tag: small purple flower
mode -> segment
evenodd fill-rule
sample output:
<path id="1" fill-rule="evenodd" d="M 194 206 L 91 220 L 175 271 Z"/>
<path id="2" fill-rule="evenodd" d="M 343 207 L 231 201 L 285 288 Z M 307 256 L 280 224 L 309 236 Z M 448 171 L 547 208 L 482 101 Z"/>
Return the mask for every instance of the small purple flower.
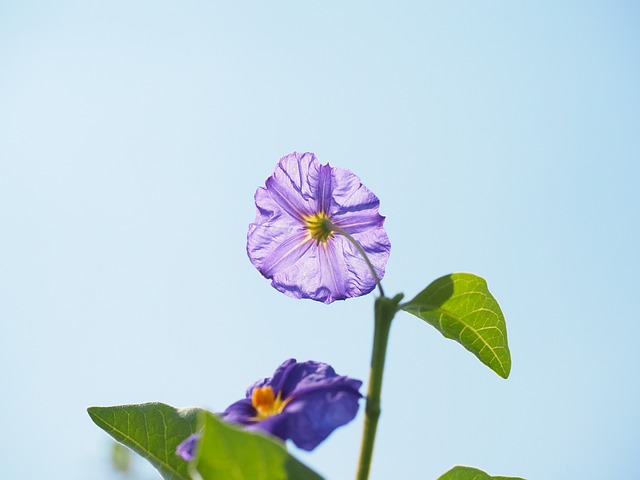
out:
<path id="1" fill-rule="evenodd" d="M 285 440 L 291 439 L 299 448 L 311 451 L 337 428 L 351 421 L 356 415 L 359 405 L 361 381 L 337 375 L 331 366 L 324 363 L 310 361 L 299 363 L 294 359 L 289 359 L 279 366 L 273 376 L 257 382 L 248 388 L 245 399 L 240 400 L 231 405 L 220 415 L 223 420 L 247 426 L 248 430 L 265 432 Z"/>
<path id="2" fill-rule="evenodd" d="M 198 442 L 201 437 L 201 433 L 196 433 L 191 435 L 177 446 L 176 450 L 176 454 L 182 458 L 187 461 L 191 461 L 195 457 L 195 453 Z"/>
<path id="3" fill-rule="evenodd" d="M 273 175 L 266 180 L 266 186 L 258 188 L 255 195 L 257 213 L 255 221 L 249 226 L 247 250 L 250 259 L 263 276 L 271 280 L 276 289 L 294 298 L 309 298 L 326 303 L 367 294 L 375 288 L 376 281 L 361 253 L 344 235 L 336 232 L 335 226 L 345 232 L 358 242 L 368 257 L 379 278 L 383 277 L 390 250 L 390 244 L 383 227 L 384 217 L 379 215 L 379 199 L 363 185 L 357 176 L 347 170 L 320 164 L 314 154 L 295 152 L 280 159 Z"/>
<path id="4" fill-rule="evenodd" d="M 272 377 L 265 378 L 255 383 L 247 389 L 246 398 L 233 403 L 219 416 L 226 421 L 245 426 L 247 430 L 271 434 L 283 440 L 291 439 L 298 447 L 308 451 L 312 450 L 332 433 L 337 428 L 349 422 L 356 416 L 359 406 L 361 381 L 337 375 L 332 367 L 324 363 L 310 361 L 299 363 L 294 359 L 288 359 L 280 365 Z M 196 446 L 202 434 L 197 433 L 190 436 L 177 446 L 176 454 L 188 462 L 195 457 Z"/>

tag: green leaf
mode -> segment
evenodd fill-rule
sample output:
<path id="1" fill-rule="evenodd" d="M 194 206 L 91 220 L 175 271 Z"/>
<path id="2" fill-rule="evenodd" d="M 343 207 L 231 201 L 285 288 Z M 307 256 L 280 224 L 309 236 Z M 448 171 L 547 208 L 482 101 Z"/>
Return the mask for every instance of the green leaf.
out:
<path id="1" fill-rule="evenodd" d="M 197 472 L 203 480 L 322 480 L 322 478 L 288 453 L 282 442 L 260 434 L 247 432 L 229 425 L 208 412 L 202 412 L 201 417 L 201 429 L 203 434 L 198 446 L 196 458 L 193 463 Z"/>
<path id="2" fill-rule="evenodd" d="M 437 479 L 439 480 L 526 480 L 518 476 L 516 477 L 492 476 L 476 468 L 463 466 L 456 466 Z"/>
<path id="3" fill-rule="evenodd" d="M 468 350 L 477 356 L 479 360 L 504 378 L 508 378 L 511 367 L 511 359 L 508 345 L 505 319 L 497 302 L 488 289 L 485 280 L 475 275 L 466 273 L 454 273 L 437 279 L 410 301 L 400 306 L 404 310 L 420 318 L 437 329 L 446 337 L 457 341 Z"/>
<path id="4" fill-rule="evenodd" d="M 160 473 L 165 480 L 191 480 L 188 470 L 188 463 L 183 460 L 175 454 L 177 445 L 191 434 L 196 432 L 198 420 L 198 414 L 200 410 L 195 408 L 179 409 L 160 403 L 147 403 L 143 404 L 114 406 L 108 407 L 88 407 L 88 412 L 93 421 L 115 439 L 148 460 Z"/>

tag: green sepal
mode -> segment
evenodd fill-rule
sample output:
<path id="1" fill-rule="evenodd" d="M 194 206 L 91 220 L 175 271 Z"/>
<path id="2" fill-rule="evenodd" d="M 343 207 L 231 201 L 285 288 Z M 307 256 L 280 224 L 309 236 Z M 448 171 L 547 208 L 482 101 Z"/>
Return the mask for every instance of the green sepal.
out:
<path id="1" fill-rule="evenodd" d="M 399 308 L 420 318 L 437 329 L 447 338 L 455 340 L 472 353 L 482 362 L 503 378 L 508 378 L 511 368 L 511 358 L 508 345 L 505 319 L 497 302 L 489 291 L 485 279 L 469 273 L 454 273 L 435 280 L 413 299 Z"/>

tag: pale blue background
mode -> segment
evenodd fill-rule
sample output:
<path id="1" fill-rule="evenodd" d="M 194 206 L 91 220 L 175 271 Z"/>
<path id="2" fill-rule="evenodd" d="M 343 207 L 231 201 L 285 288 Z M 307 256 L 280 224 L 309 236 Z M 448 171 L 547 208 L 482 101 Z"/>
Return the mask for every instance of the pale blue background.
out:
<path id="1" fill-rule="evenodd" d="M 410 315 L 399 315 L 392 330 L 372 479 L 434 479 L 455 464 L 475 465 L 493 474 L 514 474 L 533 480 L 636 478 L 640 475 L 640 315 L 638 292 L 640 193 L 640 4 L 634 1 L 514 2 L 510 1 L 346 2 L 296 0 L 291 2 L 155 1 L 0 2 L 0 478 L 109 479 L 108 438 L 85 414 L 85 407 L 156 400 L 179 406 L 202 405 L 218 411 L 242 396 L 247 385 L 268 374 L 286 357 L 328 361 L 341 373 L 365 379 L 368 373 L 373 296 L 327 305 L 289 299 L 271 288 L 245 257 L 245 234 L 254 216 L 253 195 L 281 156 L 294 150 L 315 152 L 323 162 L 353 170 L 380 197 L 393 250 L 384 283 L 390 295 L 402 290 L 411 297 L 437 277 L 458 270 L 485 276 L 506 315 L 513 358 L 512 376 L 504 382 L 456 344 Z M 329 479 L 353 478 L 362 420 L 361 415 L 310 455 L 292 450 Z M 135 466 L 140 477 L 155 478 L 142 464 Z"/>

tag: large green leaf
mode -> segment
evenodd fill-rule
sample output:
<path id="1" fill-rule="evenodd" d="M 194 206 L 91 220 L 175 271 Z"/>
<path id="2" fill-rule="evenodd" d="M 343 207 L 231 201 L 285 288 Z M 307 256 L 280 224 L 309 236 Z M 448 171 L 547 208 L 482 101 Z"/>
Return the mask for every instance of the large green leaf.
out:
<path id="1" fill-rule="evenodd" d="M 197 430 L 199 408 L 178 409 L 162 403 L 147 403 L 143 404 L 88 408 L 88 412 L 93 421 L 115 439 L 145 458 L 157 469 L 165 480 L 190 480 L 187 463 L 175 454 L 177 445 Z"/>
<path id="2" fill-rule="evenodd" d="M 193 463 L 202 480 L 322 480 L 322 478 L 288 453 L 282 442 L 262 435 L 241 430 L 225 423 L 209 412 L 203 412 L 201 416 L 201 426 L 202 436 L 198 446 L 196 458 Z"/>
<path id="3" fill-rule="evenodd" d="M 492 476 L 476 468 L 463 466 L 456 466 L 437 479 L 439 480 L 525 480 L 524 478 L 516 477 Z"/>
<path id="4" fill-rule="evenodd" d="M 437 279 L 410 301 L 400 306 L 404 310 L 420 318 L 436 328 L 447 338 L 454 339 L 475 355 L 482 362 L 503 378 L 507 378 L 511 368 L 511 359 L 508 345 L 505 319 L 497 302 L 488 289 L 485 280 L 475 275 L 466 273 L 455 273 Z"/>

